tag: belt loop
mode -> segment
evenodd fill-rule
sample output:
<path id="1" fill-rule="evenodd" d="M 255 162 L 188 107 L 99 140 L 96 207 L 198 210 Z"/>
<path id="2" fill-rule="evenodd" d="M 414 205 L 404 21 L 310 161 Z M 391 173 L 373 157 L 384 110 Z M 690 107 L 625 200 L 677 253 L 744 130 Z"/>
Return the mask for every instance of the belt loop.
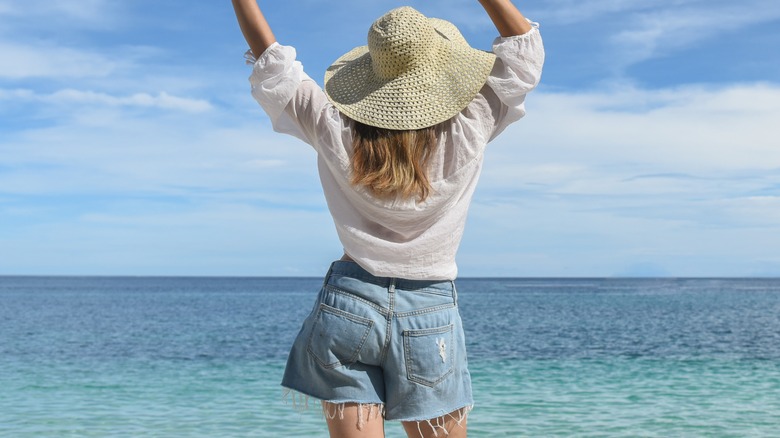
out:
<path id="1" fill-rule="evenodd" d="M 324 278 L 322 287 L 324 288 L 327 284 L 330 276 L 333 270 L 333 265 L 334 267 L 335 262 L 332 262 Z"/>
<path id="2" fill-rule="evenodd" d="M 452 294 L 454 301 L 455 306 L 457 307 L 458 303 L 458 298 L 457 291 L 454 280 L 450 280 L 451 285 L 452 289 Z"/>

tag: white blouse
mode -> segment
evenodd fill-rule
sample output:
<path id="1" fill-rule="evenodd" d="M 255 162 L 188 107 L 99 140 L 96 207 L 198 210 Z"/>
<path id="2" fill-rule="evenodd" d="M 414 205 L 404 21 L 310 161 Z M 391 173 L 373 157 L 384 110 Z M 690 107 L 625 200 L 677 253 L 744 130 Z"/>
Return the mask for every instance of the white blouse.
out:
<path id="1" fill-rule="evenodd" d="M 364 188 L 350 185 L 350 158 L 352 151 L 352 138 L 349 121 L 329 101 L 320 86 L 305 73 L 294 48 L 274 43 L 256 61 L 249 55 L 254 64 L 250 80 L 252 94 L 269 116 L 275 131 L 292 135 L 311 145 L 318 154 L 318 169 L 325 197 L 345 253 L 366 270 L 377 276 L 427 280 L 451 280 L 457 277 L 456 253 L 464 230 L 469 205 L 481 171 L 485 146 L 509 125 L 525 115 L 524 98 L 539 82 L 544 60 L 544 50 L 537 23 L 524 35 L 495 39 L 493 47 L 497 60 L 485 86 L 465 109 L 445 123 L 429 169 L 432 191 L 424 202 L 413 199 L 376 199 Z"/>

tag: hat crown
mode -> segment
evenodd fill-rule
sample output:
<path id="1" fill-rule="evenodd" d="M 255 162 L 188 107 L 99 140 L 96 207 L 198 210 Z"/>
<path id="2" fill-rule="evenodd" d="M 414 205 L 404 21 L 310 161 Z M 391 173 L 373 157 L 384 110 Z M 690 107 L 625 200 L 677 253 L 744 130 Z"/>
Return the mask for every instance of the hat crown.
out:
<path id="1" fill-rule="evenodd" d="M 324 91 L 337 110 L 343 115 L 366 125 L 393 130 L 410 130 L 433 126 L 451 118 L 468 106 L 484 85 L 497 59 L 494 54 L 472 48 L 452 23 L 439 19 L 426 17 L 411 7 L 402 7 L 390 11 L 375 21 L 368 32 L 368 45 L 356 47 L 336 60 L 325 72 Z"/>
<path id="2" fill-rule="evenodd" d="M 424 15 L 410 7 L 401 7 L 388 12 L 373 23 L 368 34 L 368 46 L 373 68 L 376 75 L 385 79 L 393 79 L 417 66 L 423 65 L 429 58 L 428 53 L 435 49 L 437 39 L 435 29 Z"/>

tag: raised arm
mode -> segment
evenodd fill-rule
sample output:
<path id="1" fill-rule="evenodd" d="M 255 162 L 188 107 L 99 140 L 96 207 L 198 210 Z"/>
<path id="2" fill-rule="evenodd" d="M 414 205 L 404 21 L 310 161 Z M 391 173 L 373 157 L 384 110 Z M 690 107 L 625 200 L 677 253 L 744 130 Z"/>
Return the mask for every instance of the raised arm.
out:
<path id="1" fill-rule="evenodd" d="M 259 57 L 268 47 L 276 41 L 269 25 L 259 7 L 256 0 L 232 0 L 233 6 L 242 32 L 254 55 Z"/>
<path id="2" fill-rule="evenodd" d="M 530 31 L 532 27 L 519 10 L 514 6 L 510 0 L 479 0 L 486 11 L 502 37 L 521 35 Z"/>

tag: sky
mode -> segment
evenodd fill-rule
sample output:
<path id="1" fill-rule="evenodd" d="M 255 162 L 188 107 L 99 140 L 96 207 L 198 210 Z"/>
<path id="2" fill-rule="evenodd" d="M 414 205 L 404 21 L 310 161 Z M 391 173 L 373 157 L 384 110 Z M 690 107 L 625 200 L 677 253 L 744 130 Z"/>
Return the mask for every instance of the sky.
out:
<path id="1" fill-rule="evenodd" d="M 110 275 L 321 276 L 342 250 L 320 188 L 314 150 L 299 140 L 274 133 L 266 116 L 250 95 L 244 43 L 229 1 L 0 0 L 0 275 Z M 488 146 L 482 177 L 473 201 L 458 258 L 461 277 L 615 277 L 638 276 L 695 277 L 780 276 L 780 51 L 780 1 L 746 0 L 738 4 L 721 0 L 531 0 L 514 2 L 530 19 L 539 22 L 547 54 L 541 85 L 527 97 L 527 115 Z M 259 2 L 280 43 L 295 46 L 306 71 L 321 84 L 326 66 L 353 47 L 364 44 L 370 23 L 389 9 L 407 4 L 426 14 L 454 22 L 474 47 L 489 50 L 497 33 L 477 1 L 454 0 L 398 2 L 365 0 Z"/>

